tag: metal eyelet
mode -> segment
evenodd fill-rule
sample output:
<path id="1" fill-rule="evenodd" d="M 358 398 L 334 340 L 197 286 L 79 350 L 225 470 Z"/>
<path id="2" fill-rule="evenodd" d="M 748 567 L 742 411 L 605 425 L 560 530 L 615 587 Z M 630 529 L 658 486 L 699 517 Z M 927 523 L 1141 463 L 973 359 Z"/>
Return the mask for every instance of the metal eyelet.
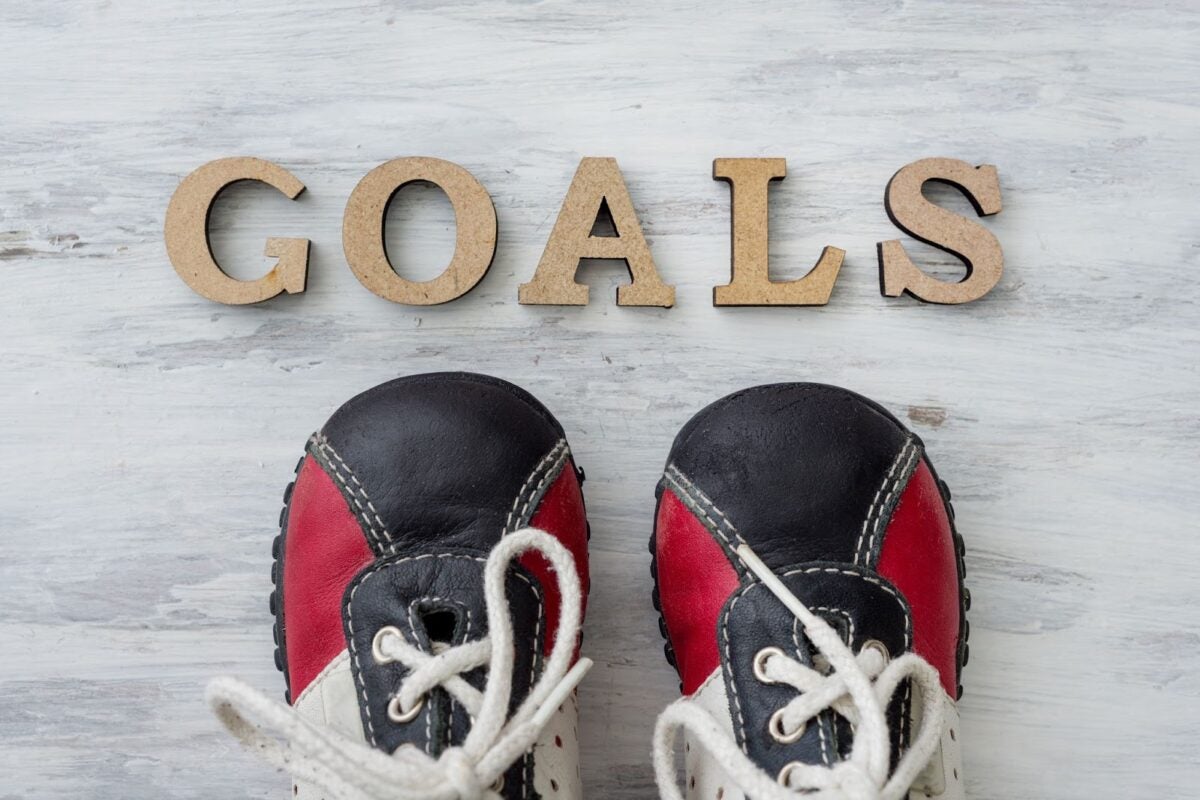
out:
<path id="1" fill-rule="evenodd" d="M 772 646 L 760 649 L 755 655 L 753 661 L 753 673 L 755 678 L 760 682 L 766 684 L 771 684 L 776 682 L 766 674 L 766 664 L 769 659 L 773 657 L 781 657 L 785 655 L 780 648 Z"/>
<path id="2" fill-rule="evenodd" d="M 870 639 L 863 643 L 860 652 L 864 652 L 869 650 L 873 650 L 879 653 L 882 657 L 885 666 L 890 662 L 890 653 L 886 645 L 880 641 L 875 639 Z"/>
<path id="3" fill-rule="evenodd" d="M 807 722 L 801 725 L 794 731 L 788 732 L 783 729 L 783 715 L 784 709 L 780 708 L 771 717 L 768 724 L 768 729 L 772 737 L 778 742 L 785 744 L 793 743 L 799 740 L 803 735 L 807 727 Z"/>
<path id="4" fill-rule="evenodd" d="M 387 707 L 387 716 L 394 723 L 401 724 L 410 722 L 417 717 L 424 705 L 424 696 L 419 700 L 413 708 L 406 712 L 401 710 L 399 695 L 391 697 Z"/>
<path id="5" fill-rule="evenodd" d="M 503 791 L 505 783 L 505 778 L 504 774 L 501 774 L 493 781 L 490 788 L 493 792 L 500 793 Z"/>
<path id="6" fill-rule="evenodd" d="M 790 779 L 792 771 L 797 767 L 801 766 L 800 762 L 793 761 L 788 763 L 782 768 L 777 777 L 777 780 L 780 785 L 790 788 Z"/>
<path id="7" fill-rule="evenodd" d="M 372 655 L 376 663 L 380 665 L 391 663 L 393 659 L 382 652 L 382 644 L 384 636 L 394 636 L 402 639 L 403 635 L 399 629 L 393 626 L 385 626 L 377 631 L 372 640 Z"/>

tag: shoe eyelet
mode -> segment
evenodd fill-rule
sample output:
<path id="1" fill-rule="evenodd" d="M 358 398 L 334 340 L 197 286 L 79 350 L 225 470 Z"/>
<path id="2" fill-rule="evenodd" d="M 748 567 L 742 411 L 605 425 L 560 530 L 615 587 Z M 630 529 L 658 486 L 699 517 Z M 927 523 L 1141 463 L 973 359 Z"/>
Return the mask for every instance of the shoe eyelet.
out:
<path id="1" fill-rule="evenodd" d="M 769 659 L 777 656 L 781 657 L 785 655 L 780 648 L 771 646 L 760 649 L 755 655 L 753 661 L 753 672 L 754 676 L 760 683 L 767 684 L 775 683 L 775 681 L 767 676 L 766 671 L 766 664 Z"/>
<path id="2" fill-rule="evenodd" d="M 386 655 L 382 650 L 382 643 L 385 636 L 394 636 L 402 639 L 402 634 L 399 629 L 393 626 L 385 626 L 377 631 L 372 640 L 372 655 L 376 663 L 380 665 L 391 663 L 394 659 Z"/>
<path id="3" fill-rule="evenodd" d="M 768 729 L 772 737 L 778 742 L 784 744 L 789 744 L 798 741 L 803 735 L 807 727 L 807 722 L 800 725 L 796 730 L 790 732 L 783 730 L 783 715 L 784 709 L 780 708 L 771 717 L 768 724 Z"/>
<path id="4" fill-rule="evenodd" d="M 418 716 L 422 709 L 424 704 L 424 696 L 409 711 L 405 712 L 401 710 L 399 696 L 392 697 L 387 706 L 387 716 L 394 723 L 401 724 L 410 722 Z"/>
<path id="5" fill-rule="evenodd" d="M 890 653 L 886 645 L 880 641 L 875 639 L 871 639 L 864 642 L 859 652 L 863 652 L 872 650 L 880 654 L 883 660 L 885 667 L 890 661 Z"/>
<path id="6" fill-rule="evenodd" d="M 795 768 L 796 768 L 802 765 L 798 762 L 793 761 L 786 764 L 780 771 L 777 777 L 777 780 L 780 785 L 790 788 L 790 780 L 791 774 Z"/>
<path id="7" fill-rule="evenodd" d="M 505 778 L 504 774 L 501 774 L 493 781 L 490 787 L 493 792 L 500 793 L 503 791 L 505 783 Z"/>

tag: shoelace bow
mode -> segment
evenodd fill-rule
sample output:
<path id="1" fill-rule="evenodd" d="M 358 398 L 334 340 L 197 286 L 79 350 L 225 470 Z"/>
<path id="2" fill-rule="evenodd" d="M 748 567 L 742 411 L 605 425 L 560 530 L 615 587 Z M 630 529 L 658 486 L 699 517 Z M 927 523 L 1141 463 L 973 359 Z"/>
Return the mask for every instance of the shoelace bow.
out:
<path id="1" fill-rule="evenodd" d="M 901 800 L 937 749 L 940 739 L 945 702 L 937 671 L 921 657 L 908 653 L 888 662 L 881 654 L 869 649 L 856 656 L 826 620 L 808 610 L 747 545 L 741 545 L 736 554 L 802 624 L 805 634 L 833 670 L 827 674 L 778 653 L 765 660 L 764 675 L 769 681 L 791 685 L 802 693 L 778 712 L 784 733 L 796 731 L 827 708 L 847 719 L 855 730 L 850 756 L 832 766 L 792 763 L 777 777 L 767 774 L 746 755 L 718 720 L 689 698 L 681 698 L 659 715 L 654 734 L 654 764 L 660 795 L 666 800 L 683 800 L 677 781 L 674 745 L 677 733 L 682 729 L 712 755 L 724 773 L 747 795 L 759 800 L 796 800 L 798 791 L 815 800 Z M 920 730 L 889 778 L 891 747 L 886 708 L 897 687 L 908 677 L 916 683 L 923 699 Z"/>
<path id="2" fill-rule="evenodd" d="M 411 668 L 394 700 L 402 710 L 412 710 L 430 689 L 441 686 L 473 716 L 473 725 L 462 745 L 448 748 L 437 759 L 413 747 L 400 747 L 391 755 L 302 718 L 294 708 L 281 704 L 240 681 L 226 677 L 214 679 L 207 687 L 206 698 L 219 719 L 244 745 L 278 768 L 286 769 L 298 780 L 316 785 L 338 800 L 496 800 L 501 797 L 497 784 L 506 770 L 534 745 L 542 729 L 583 678 L 593 662 L 583 657 L 570 666 L 581 625 L 581 587 L 571 554 L 558 540 L 541 530 L 527 528 L 505 536 L 491 552 L 485 565 L 484 592 L 490 636 L 430 654 L 410 645 L 398 636 L 381 636 L 380 649 L 384 655 Z M 539 551 L 553 567 L 562 600 L 556 640 L 538 680 L 512 716 L 507 718 L 514 662 L 513 630 L 505 590 L 505 574 L 511 561 L 529 550 Z M 466 682 L 461 674 L 487 664 L 489 677 L 482 693 Z"/>

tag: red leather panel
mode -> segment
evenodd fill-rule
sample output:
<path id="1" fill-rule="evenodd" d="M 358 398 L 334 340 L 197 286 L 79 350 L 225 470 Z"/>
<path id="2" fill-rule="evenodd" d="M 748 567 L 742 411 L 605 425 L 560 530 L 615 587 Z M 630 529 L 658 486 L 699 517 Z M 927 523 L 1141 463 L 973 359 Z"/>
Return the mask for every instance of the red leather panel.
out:
<path id="1" fill-rule="evenodd" d="M 297 478 L 289 506 L 287 530 L 284 546 L 283 581 L 284 624 L 291 697 L 295 700 L 328 663 L 347 647 L 343 629 L 341 604 L 344 590 L 354 575 L 374 559 L 360 526 L 334 482 L 311 457 L 307 456 Z"/>
<path id="2" fill-rule="evenodd" d="M 960 618 L 959 582 L 950 522 L 934 476 L 923 458 L 909 480 L 885 532 L 877 571 L 899 589 L 908 601 L 912 609 L 914 650 L 938 669 L 944 689 L 951 698 L 957 697 L 956 655 Z"/>
<path id="3" fill-rule="evenodd" d="M 573 463 L 568 461 L 557 478 L 543 496 L 529 524 L 552 534 L 568 548 L 574 558 L 583 591 L 583 607 L 585 612 L 587 596 L 590 586 L 586 515 L 582 494 Z M 520 556 L 519 563 L 537 578 L 544 590 L 548 631 L 544 641 L 544 650 L 548 654 L 554 642 L 558 624 L 561 602 L 556 580 L 547 560 L 535 551 Z"/>
<path id="4" fill-rule="evenodd" d="M 708 530 L 673 492 L 664 489 L 656 521 L 656 548 L 658 587 L 662 609 L 685 693 L 691 695 L 720 664 L 717 631 L 718 620 L 722 607 L 739 584 L 738 576 L 723 550 Z"/>

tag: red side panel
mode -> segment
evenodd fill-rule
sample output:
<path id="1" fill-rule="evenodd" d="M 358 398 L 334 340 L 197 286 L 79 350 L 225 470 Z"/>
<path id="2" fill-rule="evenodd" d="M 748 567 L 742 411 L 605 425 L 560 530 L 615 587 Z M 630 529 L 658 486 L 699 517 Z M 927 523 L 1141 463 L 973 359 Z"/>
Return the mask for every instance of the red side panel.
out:
<path id="1" fill-rule="evenodd" d="M 573 463 L 568 462 L 543 497 L 529 524 L 552 534 L 565 545 L 574 558 L 583 591 L 583 607 L 586 612 L 586 600 L 590 585 L 588 558 L 587 525 L 583 498 Z M 519 563 L 534 575 L 544 589 L 548 632 L 544 642 L 544 649 L 547 655 L 553 645 L 560 613 L 561 597 L 554 574 L 545 558 L 539 554 L 531 552 L 520 557 Z"/>
<path id="2" fill-rule="evenodd" d="M 656 527 L 657 584 L 663 613 L 685 693 L 691 695 L 720 664 L 717 634 L 718 620 L 722 607 L 739 584 L 738 576 L 723 550 L 708 530 L 673 492 L 665 489 L 659 506 Z"/>
<path id="3" fill-rule="evenodd" d="M 886 530 L 878 565 L 879 574 L 894 584 L 907 599 L 911 607 L 913 619 L 914 651 L 938 669 L 944 689 L 951 698 L 956 698 L 957 641 L 960 624 L 959 582 L 951 526 L 937 483 L 926 462 L 922 459 L 907 485 Z"/>
<path id="4" fill-rule="evenodd" d="M 291 697 L 295 700 L 330 661 L 346 648 L 341 607 L 343 592 L 353 576 L 374 559 L 361 528 L 334 482 L 309 455 L 305 460 L 295 484 L 289 506 L 282 579 L 287 660 Z"/>

